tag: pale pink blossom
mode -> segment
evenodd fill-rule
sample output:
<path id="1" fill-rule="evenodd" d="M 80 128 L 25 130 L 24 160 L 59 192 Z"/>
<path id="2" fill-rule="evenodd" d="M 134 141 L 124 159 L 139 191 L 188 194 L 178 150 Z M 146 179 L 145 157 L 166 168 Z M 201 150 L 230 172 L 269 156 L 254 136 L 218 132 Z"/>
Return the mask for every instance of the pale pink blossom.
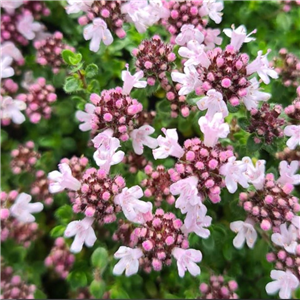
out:
<path id="1" fill-rule="evenodd" d="M 33 15 L 29 11 L 25 11 L 20 19 L 17 24 L 17 29 L 23 36 L 29 40 L 33 40 L 35 37 L 37 32 L 39 32 L 43 27 L 40 22 L 35 22 Z"/>
<path id="2" fill-rule="evenodd" d="M 278 184 L 284 185 L 288 183 L 293 185 L 297 185 L 300 184 L 300 176 L 299 174 L 295 174 L 298 170 L 299 166 L 299 162 L 295 160 L 296 161 L 292 161 L 289 165 L 287 161 L 281 161 L 279 165 L 279 170 L 280 176 L 278 180 L 277 181 Z"/>
<path id="3" fill-rule="evenodd" d="M 245 173 L 247 169 L 247 165 L 245 162 L 241 161 L 236 161 L 236 157 L 230 157 L 225 165 L 221 166 L 220 170 L 220 174 L 224 176 L 225 176 L 225 183 L 227 188 L 230 193 L 234 193 L 237 189 L 237 184 L 239 183 L 242 187 L 247 188 L 249 187 L 248 182 L 248 180 L 245 174 Z"/>
<path id="4" fill-rule="evenodd" d="M 242 248 L 246 240 L 246 242 L 249 248 L 253 248 L 257 238 L 257 233 L 254 227 L 254 222 L 250 219 L 246 219 L 244 223 L 244 221 L 237 221 L 230 223 L 230 229 L 238 235 L 234 238 L 233 243 L 234 247 L 238 249 Z"/>
<path id="5" fill-rule="evenodd" d="M 227 36 L 231 38 L 230 46 L 231 45 L 234 47 L 235 51 L 239 51 L 239 50 L 243 44 L 243 43 L 247 43 L 256 39 L 249 36 L 253 35 L 252 34 L 256 33 L 256 30 L 254 30 L 247 35 L 247 31 L 245 26 L 243 25 L 241 25 L 237 28 L 236 29 L 234 25 L 232 25 L 232 29 L 228 28 L 223 30 L 223 31 Z"/>
<path id="6" fill-rule="evenodd" d="M 23 193 L 21 193 L 14 202 L 14 203 L 10 208 L 10 212 L 12 216 L 13 216 L 19 221 L 23 223 L 30 223 L 35 221 L 35 217 L 31 214 L 33 213 L 37 213 L 42 211 L 43 209 L 43 204 L 39 202 L 34 203 L 30 203 L 30 202 L 32 198 L 29 194 Z"/>
<path id="7" fill-rule="evenodd" d="M 161 19 L 165 19 L 169 17 L 170 16 L 170 12 L 169 9 L 165 8 L 163 4 L 162 0 L 149 0 L 149 3 L 147 7 L 145 9 L 147 13 L 148 11 L 149 17 L 148 23 L 150 27 L 151 26 L 157 23 Z"/>
<path id="8" fill-rule="evenodd" d="M 16 124 L 20 124 L 24 122 L 25 121 L 25 117 L 21 112 L 21 110 L 25 110 L 26 108 L 26 103 L 20 100 L 15 100 L 8 96 L 6 97 L 1 98 L 0 96 L 1 100 L 0 119 L 10 119 Z"/>
<path id="9" fill-rule="evenodd" d="M 172 254 L 177 261 L 178 273 L 180 277 L 184 277 L 186 271 L 188 270 L 189 272 L 192 276 L 196 276 L 200 274 L 200 269 L 196 262 L 200 262 L 202 259 L 202 254 L 199 250 L 191 249 L 183 249 L 176 247 L 172 250 Z"/>
<path id="10" fill-rule="evenodd" d="M 206 116 L 201 117 L 198 122 L 201 131 L 203 132 L 204 136 L 204 144 L 208 147 L 213 147 L 218 143 L 218 139 L 221 138 L 226 138 L 227 136 L 230 132 L 229 126 L 228 124 L 224 122 L 224 119 L 222 113 L 218 112 L 213 115 L 212 119 L 210 119 Z"/>
<path id="11" fill-rule="evenodd" d="M 158 144 L 157 140 L 155 138 L 148 136 L 155 132 L 155 129 L 149 125 L 144 125 L 137 129 L 134 129 L 130 134 L 131 140 L 132 138 L 132 143 L 134 151 L 136 154 L 140 155 L 143 153 L 144 149 L 144 145 L 152 149 L 157 148 Z"/>
<path id="12" fill-rule="evenodd" d="M 271 52 L 270 48 L 265 55 L 262 55 L 262 50 L 258 51 L 258 55 L 257 58 L 246 67 L 247 73 L 247 75 L 252 75 L 255 71 L 266 85 L 270 83 L 270 77 L 274 79 L 278 79 L 278 75 L 276 71 L 270 67 L 269 61 L 267 59 L 267 55 Z"/>
<path id="13" fill-rule="evenodd" d="M 255 167 L 250 157 L 245 157 L 241 160 L 247 165 L 247 168 L 244 174 L 245 174 L 248 179 L 248 182 L 252 183 L 254 187 L 258 190 L 260 190 L 263 188 L 265 180 L 265 165 L 266 161 L 264 160 L 257 160 Z"/>
<path id="14" fill-rule="evenodd" d="M 175 43 L 182 46 L 186 45 L 189 41 L 194 40 L 198 42 L 200 44 L 202 44 L 204 40 L 204 35 L 199 31 L 200 30 L 194 27 L 196 26 L 189 24 L 185 24 L 181 27 L 181 31 L 178 35 L 175 40 Z"/>
<path id="15" fill-rule="evenodd" d="M 221 45 L 222 43 L 222 39 L 219 35 L 221 31 L 219 29 L 215 29 L 207 28 L 205 31 L 205 37 L 204 42 L 206 46 L 206 49 L 214 49 L 215 47 L 215 45 Z"/>
<path id="16" fill-rule="evenodd" d="M 296 289 L 299 285 L 299 281 L 295 275 L 291 272 L 289 270 L 285 271 L 276 270 L 272 270 L 271 273 L 271 277 L 274 281 L 271 282 L 266 285 L 266 292 L 269 294 L 274 294 L 278 292 L 279 290 L 279 297 L 282 299 L 287 299 L 291 298 L 292 291 Z"/>
<path id="17" fill-rule="evenodd" d="M 87 103 L 85 106 L 85 112 L 83 111 L 77 111 L 75 115 L 78 120 L 83 123 L 79 125 L 79 129 L 82 131 L 88 131 L 92 129 L 92 125 L 94 114 L 95 108 L 96 108 L 93 104 Z"/>
<path id="18" fill-rule="evenodd" d="M 49 185 L 49 189 L 50 193 L 57 193 L 62 191 L 65 189 L 67 189 L 75 191 L 79 190 L 79 189 L 81 185 L 79 181 L 74 177 L 73 178 L 72 172 L 68 164 L 67 163 L 63 163 L 58 165 L 59 171 L 53 171 L 48 174 L 48 179 L 51 181 Z"/>
<path id="19" fill-rule="evenodd" d="M 300 230 L 300 216 L 294 216 L 291 222 L 294 226 Z M 299 238 L 300 236 L 300 232 L 298 232 Z"/>
<path id="20" fill-rule="evenodd" d="M 201 98 L 197 103 L 198 108 L 202 111 L 207 109 L 207 111 L 206 115 L 208 118 L 212 118 L 216 113 L 221 112 L 224 118 L 229 114 L 227 106 L 223 98 L 222 94 L 218 92 L 214 89 L 212 89 L 207 92 L 207 96 Z"/>
<path id="21" fill-rule="evenodd" d="M 93 24 L 90 24 L 85 27 L 83 33 L 85 40 L 91 40 L 89 49 L 94 52 L 98 52 L 100 46 L 102 40 L 105 45 L 109 45 L 113 42 L 113 38 L 111 33 L 108 28 L 107 30 L 107 25 L 105 21 L 100 18 L 96 18 L 93 20 Z"/>
<path id="22" fill-rule="evenodd" d="M 0 64 L 0 79 L 5 78 L 7 78 L 13 76 L 15 74 L 14 70 L 11 66 L 12 62 L 13 62 L 13 58 L 9 56 L 6 56 L 2 57 L 1 55 Z"/>
<path id="23" fill-rule="evenodd" d="M 84 11 L 82 12 L 87 12 L 90 8 L 94 1 L 95 0 L 67 0 L 68 4 L 65 9 L 66 9 L 67 14 L 69 14 L 78 13 Z"/>
<path id="24" fill-rule="evenodd" d="M 249 87 L 247 87 L 247 93 L 246 95 L 242 97 L 242 99 L 246 107 L 249 111 L 253 108 L 258 108 L 259 101 L 263 101 L 265 102 L 269 100 L 271 96 L 271 94 L 259 91 L 259 83 L 255 76 L 254 77 L 250 79 L 250 83 L 251 83 Z"/>
<path id="25" fill-rule="evenodd" d="M 216 24 L 218 24 L 222 21 L 222 17 L 223 13 L 220 12 L 223 10 L 224 6 L 222 1 L 210 0 L 203 0 L 203 3 L 200 9 L 199 10 L 200 16 L 204 16 L 208 15 Z"/>
<path id="26" fill-rule="evenodd" d="M 293 150 L 298 146 L 300 145 L 300 125 L 289 125 L 285 127 L 284 132 L 285 136 L 289 136 L 290 137 L 287 142 L 286 145 L 292 150 Z"/>
<path id="27" fill-rule="evenodd" d="M 152 150 L 155 161 L 157 159 L 163 159 L 168 157 L 169 156 L 173 156 L 179 158 L 183 157 L 184 151 L 178 142 L 178 137 L 177 130 L 175 129 L 168 129 L 162 128 L 162 132 L 164 133 L 166 137 L 164 137 L 160 135 L 157 139 L 158 144 L 159 148 Z"/>
<path id="28" fill-rule="evenodd" d="M 138 88 L 145 88 L 147 85 L 147 81 L 140 81 L 144 76 L 144 75 L 143 71 L 139 71 L 133 75 L 129 72 L 129 67 L 127 63 L 126 66 L 127 70 L 126 71 L 122 71 L 122 79 L 124 82 L 122 90 L 122 93 L 126 95 L 129 95 L 133 87 Z"/>
<path id="29" fill-rule="evenodd" d="M 92 229 L 92 224 L 94 220 L 94 218 L 85 217 L 83 220 L 77 221 L 73 221 L 69 223 L 64 233 L 65 238 L 66 237 L 70 237 L 75 236 L 74 240 L 70 248 L 70 252 L 77 253 L 81 251 L 84 243 L 87 247 L 92 247 L 97 239 L 93 227 Z"/>
<path id="30" fill-rule="evenodd" d="M 108 148 L 110 146 L 112 135 L 113 137 L 113 130 L 109 128 L 107 129 L 95 136 L 92 140 L 93 143 L 95 148 L 98 148 L 102 146 L 103 145 L 105 145 L 105 148 Z"/>
<path id="31" fill-rule="evenodd" d="M 280 225 L 280 233 L 276 233 L 272 234 L 271 239 L 274 244 L 283 247 L 287 252 L 295 255 L 296 253 L 296 249 L 298 244 L 297 241 L 298 237 L 297 230 L 293 225 L 290 225 L 288 229 L 286 223 Z"/>
<path id="32" fill-rule="evenodd" d="M 10 57 L 14 60 L 19 63 L 23 63 L 24 62 L 24 58 L 21 52 L 15 45 L 13 42 L 8 41 L 6 42 L 5 42 L 1 45 L 0 50 L 1 56 L 6 57 L 4 56 L 8 56 Z"/>
<path id="33" fill-rule="evenodd" d="M 119 163 L 123 160 L 124 156 L 124 152 L 122 151 L 115 151 L 120 147 L 120 143 L 119 139 L 112 137 L 110 141 L 109 145 L 105 144 L 102 144 L 94 153 L 93 157 L 97 165 L 108 174 L 111 166 Z"/>
<path id="34" fill-rule="evenodd" d="M 126 276 L 130 276 L 137 273 L 138 272 L 139 264 L 139 260 L 143 255 L 142 249 L 138 248 L 133 249 L 122 245 L 114 255 L 115 258 L 120 260 L 115 266 L 113 269 L 113 274 L 116 275 L 121 275 L 124 271 L 125 269 L 125 274 Z"/>
<path id="35" fill-rule="evenodd" d="M 137 223 L 144 223 L 145 221 L 144 216 L 151 214 L 152 210 L 152 203 L 139 200 L 143 196 L 143 192 L 140 186 L 134 186 L 130 188 L 124 188 L 121 193 L 116 196 L 114 200 L 115 204 L 120 205 L 125 216 L 129 221 Z"/>
<path id="36" fill-rule="evenodd" d="M 14 14 L 16 8 L 21 7 L 19 6 L 23 5 L 23 0 L 1 0 L 0 5 L 1 7 L 5 9 L 5 11 L 9 14 Z"/>
<path id="37" fill-rule="evenodd" d="M 201 86 L 202 82 L 200 81 L 198 72 L 197 71 L 194 66 L 190 65 L 192 66 L 186 67 L 188 66 L 184 67 L 184 73 L 177 72 L 173 72 L 171 73 L 171 77 L 174 82 L 179 82 L 182 86 L 177 94 L 182 95 L 186 95 L 194 91 L 197 87 Z"/>
<path id="38" fill-rule="evenodd" d="M 200 65 L 204 67 L 204 68 L 208 68 L 209 67 L 211 63 L 205 51 L 205 46 L 200 44 L 195 40 L 192 40 L 188 42 L 186 47 L 180 47 L 178 53 L 183 57 L 188 58 L 188 60 L 183 64 L 186 66 L 197 65 L 195 66 Z"/>

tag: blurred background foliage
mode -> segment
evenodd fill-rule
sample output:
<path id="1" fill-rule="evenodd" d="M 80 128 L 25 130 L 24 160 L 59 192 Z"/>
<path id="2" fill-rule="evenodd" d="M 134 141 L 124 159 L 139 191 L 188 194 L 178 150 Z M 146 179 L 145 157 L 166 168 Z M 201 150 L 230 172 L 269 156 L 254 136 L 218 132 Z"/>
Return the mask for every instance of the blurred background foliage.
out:
<path id="1" fill-rule="evenodd" d="M 207 201 L 208 215 L 212 216 L 211 236 L 205 240 L 191 234 L 190 247 L 202 250 L 204 260 L 200 263 L 201 275 L 194 279 L 188 272 L 183 279 L 179 278 L 175 261 L 170 267 L 166 267 L 159 273 L 146 274 L 142 272 L 129 278 L 122 276 L 116 277 L 112 275 L 112 269 L 116 262 L 112 256 L 121 244 L 110 240 L 117 224 L 107 225 L 97 230 L 98 242 L 90 249 L 85 247 L 76 257 L 76 261 L 67 281 L 60 280 L 44 266 L 44 260 L 50 251 L 55 238 L 62 235 L 66 224 L 79 217 L 73 214 L 67 197 L 64 193 L 56 195 L 53 205 L 37 215 L 41 236 L 26 250 L 10 240 L 2 244 L 2 255 L 9 264 L 30 282 L 38 286 L 35 298 L 68 298 L 74 296 L 79 287 L 90 287 L 91 294 L 100 299 L 104 291 L 110 291 L 110 298 L 193 298 L 199 296 L 199 284 L 207 280 L 211 274 L 223 274 L 229 279 L 236 279 L 239 285 L 238 294 L 241 298 L 270 298 L 265 291 L 265 286 L 270 280 L 272 265 L 266 261 L 265 256 L 269 248 L 269 238 L 261 234 L 253 250 L 246 247 L 237 251 L 232 244 L 234 233 L 229 230 L 229 222 L 245 218 L 244 212 L 238 205 L 238 195 L 241 190 L 232 195 L 223 189 L 221 203 L 215 205 Z M 29 193 L 34 174 L 13 175 L 10 169 L 10 151 L 22 143 L 30 140 L 34 141 L 38 150 L 42 155 L 37 168 L 48 172 L 57 168 L 60 158 L 84 155 L 89 158 L 92 166 L 96 166 L 92 160 L 93 149 L 87 146 L 89 134 L 80 131 L 74 114 L 88 99 L 87 95 L 81 92 L 76 93 L 76 97 L 66 94 L 62 88 L 68 70 L 63 70 L 54 76 L 49 68 L 43 68 L 35 63 L 35 49 L 31 46 L 23 48 L 27 63 L 22 67 L 23 71 L 32 70 L 35 78 L 42 76 L 55 86 L 58 100 L 53 106 L 53 113 L 50 120 L 42 120 L 37 126 L 27 121 L 19 127 L 11 126 L 1 129 L 2 165 L 2 190 L 7 191 L 16 189 Z M 289 13 L 283 12 L 278 1 L 224 1 L 223 21 L 219 25 L 209 22 L 210 27 L 223 29 L 244 24 L 249 32 L 256 28 L 256 40 L 243 46 L 242 51 L 248 53 L 252 61 L 260 50 L 266 51 L 272 49 L 269 60 L 283 47 L 300 57 L 300 8 L 294 8 Z M 81 53 L 85 64 L 95 63 L 100 71 L 95 78 L 100 85 L 93 90 L 96 92 L 122 85 L 121 74 L 128 62 L 130 66 L 130 70 L 134 71 L 134 60 L 130 52 L 144 40 L 158 33 L 166 42 L 170 38 L 164 28 L 158 25 L 152 27 L 144 34 L 139 34 L 132 25 L 126 25 L 127 37 L 122 40 L 115 38 L 113 44 L 107 47 L 102 44 L 98 53 L 93 53 L 88 49 L 89 43 L 84 40 L 82 34 L 82 27 L 77 24 L 77 15 L 67 15 L 64 9 L 65 1 L 47 1 L 47 6 L 53 11 L 51 15 L 42 19 L 50 32 L 59 31 L 63 32 L 65 41 Z M 163 91 L 159 89 L 150 95 L 146 90 L 136 90 L 131 94 L 149 109 L 158 109 L 154 125 L 158 136 L 162 127 L 179 128 L 181 142 L 186 138 L 200 135 L 197 122 L 202 112 L 193 113 L 187 118 L 171 119 L 169 107 Z M 232 133 L 236 153 L 241 157 L 246 155 L 267 160 L 267 170 L 276 171 L 279 162 L 275 157 L 274 148 L 269 151 L 262 149 L 254 153 L 246 144 L 249 133 L 241 132 Z M 274 80 L 267 86 L 263 85 L 265 91 L 272 93 L 271 103 L 278 103 L 286 106 L 291 103 L 296 96 L 295 87 L 285 87 L 280 79 Z M 111 169 L 113 174 L 121 173 L 125 178 L 128 186 L 139 184 L 144 175 L 141 171 L 134 175 L 130 174 L 125 165 L 121 164 Z M 241 109 L 227 117 L 232 125 L 238 118 L 247 117 L 246 111 Z M 165 160 L 154 161 L 155 165 L 162 164 L 166 167 L 171 167 L 175 161 L 170 158 Z M 174 207 L 163 202 L 163 208 L 169 211 L 175 211 Z M 230 42 L 222 32 L 223 42 L 222 47 Z M 107 249 L 107 257 L 100 252 L 99 247 Z M 126 151 L 132 147 L 129 142 L 122 146 Z M 151 152 L 148 148 L 144 155 L 151 160 Z M 225 139 L 224 144 L 233 143 L 229 139 Z M 278 147 L 283 150 L 284 140 Z M 180 218 L 180 212 L 176 209 L 176 215 Z M 18 82 L 23 79 L 19 75 Z M 299 197 L 299 188 L 296 192 Z"/>

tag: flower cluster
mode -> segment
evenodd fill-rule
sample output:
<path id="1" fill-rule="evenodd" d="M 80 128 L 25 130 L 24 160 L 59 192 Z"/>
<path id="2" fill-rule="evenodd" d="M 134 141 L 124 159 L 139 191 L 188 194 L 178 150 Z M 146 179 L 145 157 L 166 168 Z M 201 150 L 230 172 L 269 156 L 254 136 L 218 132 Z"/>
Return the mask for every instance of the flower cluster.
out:
<path id="1" fill-rule="evenodd" d="M 295 125 L 299 124 L 300 120 L 300 85 L 297 89 L 298 97 L 294 100 L 292 104 L 286 107 L 284 111 L 289 118 L 291 119 L 290 122 Z"/>
<path id="2" fill-rule="evenodd" d="M 49 181 L 46 174 L 43 170 L 37 170 L 35 174 L 35 181 L 32 183 L 31 188 L 31 195 L 37 200 L 42 200 L 45 204 L 46 206 L 50 206 L 53 202 L 53 197 L 49 191 Z"/>
<path id="3" fill-rule="evenodd" d="M 137 173 L 138 171 L 143 169 L 147 165 L 151 163 L 142 155 L 137 155 L 136 153 L 132 152 L 128 152 L 126 156 L 124 156 L 123 163 L 128 166 L 128 169 L 130 173 Z"/>

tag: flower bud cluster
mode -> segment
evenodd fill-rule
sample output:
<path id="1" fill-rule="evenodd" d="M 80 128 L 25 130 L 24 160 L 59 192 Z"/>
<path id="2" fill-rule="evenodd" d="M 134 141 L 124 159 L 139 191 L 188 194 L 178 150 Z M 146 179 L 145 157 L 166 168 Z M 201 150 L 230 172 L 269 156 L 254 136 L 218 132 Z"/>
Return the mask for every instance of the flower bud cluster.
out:
<path id="1" fill-rule="evenodd" d="M 19 87 L 18 84 L 11 79 L 9 78 L 10 79 L 6 79 L 2 80 L 1 85 L 1 94 L 2 96 L 6 95 L 10 95 L 14 94 L 18 91 Z"/>
<path id="2" fill-rule="evenodd" d="M 19 94 L 16 98 L 23 101 L 28 105 L 25 111 L 31 122 L 36 124 L 40 122 L 41 118 L 49 119 L 51 116 L 52 109 L 50 105 L 57 100 L 57 96 L 55 93 L 55 88 L 51 85 L 46 83 L 46 79 L 42 77 L 37 79 L 36 83 L 31 84 L 28 88 L 28 93 Z"/>
<path id="3" fill-rule="evenodd" d="M 289 162 L 294 161 L 294 160 L 299 161 L 299 168 L 300 166 L 300 151 L 296 149 L 292 150 L 287 147 L 281 152 L 276 153 L 276 158 L 281 161 L 283 161 L 284 160 Z"/>
<path id="4" fill-rule="evenodd" d="M 123 163 L 126 164 L 127 164 L 129 172 L 132 173 L 137 173 L 138 171 L 143 169 L 149 162 L 143 155 L 138 155 L 133 152 L 128 152 L 128 153 L 125 157 L 124 155 Z"/>
<path id="5" fill-rule="evenodd" d="M 32 184 L 31 187 L 31 195 L 36 199 L 34 200 L 42 201 L 44 202 L 46 206 L 50 206 L 53 202 L 53 196 L 49 191 L 49 181 L 47 177 L 47 176 L 43 170 L 38 170 L 35 174 L 35 180 Z"/>
<path id="6" fill-rule="evenodd" d="M 11 155 L 12 159 L 10 164 L 12 172 L 15 174 L 19 174 L 22 172 L 31 172 L 34 168 L 34 166 L 39 158 L 40 158 L 40 154 L 34 150 L 35 145 L 33 141 L 29 141 L 22 145 L 19 145 L 18 148 L 11 151 Z"/>
<path id="7" fill-rule="evenodd" d="M 203 283 L 200 284 L 199 289 L 201 293 L 201 297 L 196 298 L 199 299 L 237 299 L 239 298 L 237 294 L 234 292 L 237 290 L 238 286 L 237 282 L 233 280 L 231 280 L 228 282 L 225 281 L 223 276 L 216 276 L 214 275 L 210 277 L 210 280 L 209 284 Z"/>
<path id="8" fill-rule="evenodd" d="M 35 49 L 37 49 L 37 55 L 36 62 L 41 65 L 45 66 L 46 65 L 50 66 L 55 74 L 59 72 L 60 68 L 64 63 L 62 59 L 61 52 L 66 49 L 70 50 L 75 51 L 73 47 L 67 45 L 62 42 L 63 36 L 64 35 L 60 32 L 56 32 L 51 36 L 46 38 L 46 39 L 35 41 L 34 44 Z"/>
<path id="9" fill-rule="evenodd" d="M 294 100 L 292 104 L 286 107 L 284 111 L 291 120 L 289 121 L 293 124 L 296 125 L 300 124 L 300 85 L 297 90 L 298 93 L 298 97 Z"/>
<path id="10" fill-rule="evenodd" d="M 64 279 L 68 276 L 69 272 L 73 265 L 75 260 L 75 255 L 71 254 L 68 247 L 65 243 L 64 238 L 60 237 L 55 240 L 55 241 L 54 245 L 51 250 L 50 254 L 46 257 L 45 262 L 46 267 L 50 267 L 55 269 L 53 270 L 63 279 Z"/>
<path id="11" fill-rule="evenodd" d="M 23 5 L 21 8 L 24 10 L 30 11 L 32 15 L 33 15 L 35 20 L 38 20 L 42 18 L 40 17 L 45 17 L 50 15 L 51 13 L 50 9 L 46 6 L 45 1 L 37 1 L 25 0 L 23 1 Z"/>
<path id="12" fill-rule="evenodd" d="M 149 163 L 144 170 L 148 177 L 141 182 L 141 186 L 145 188 L 144 193 L 145 197 L 149 198 L 153 197 L 155 206 L 160 207 L 163 200 L 166 200 L 168 204 L 173 204 L 175 200 L 174 196 L 170 192 L 169 188 L 172 183 L 170 176 L 169 171 L 164 168 L 164 166 L 160 165 L 155 168 L 154 169 Z"/>
<path id="13" fill-rule="evenodd" d="M 205 146 L 203 142 L 198 138 L 192 138 L 194 139 L 189 139 L 184 142 L 184 150 L 185 154 L 180 158 L 176 164 L 174 169 L 170 169 L 169 173 L 173 182 L 192 176 L 196 176 L 198 179 L 198 191 L 204 199 L 207 195 L 213 203 L 220 202 L 221 198 L 220 197 L 221 190 L 225 185 L 224 180 L 219 171 L 222 166 L 227 163 L 229 158 L 233 156 L 232 150 L 223 148 L 219 143 L 214 148 Z"/>

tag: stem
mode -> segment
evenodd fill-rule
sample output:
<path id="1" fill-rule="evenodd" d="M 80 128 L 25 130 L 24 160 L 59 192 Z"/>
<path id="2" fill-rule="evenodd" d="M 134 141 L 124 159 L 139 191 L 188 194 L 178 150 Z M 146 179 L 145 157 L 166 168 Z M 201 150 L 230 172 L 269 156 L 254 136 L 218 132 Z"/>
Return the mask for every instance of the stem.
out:
<path id="1" fill-rule="evenodd" d="M 81 74 L 80 70 L 78 70 L 77 73 L 78 74 L 81 81 L 83 85 L 84 89 L 87 89 L 87 84 L 86 83 L 85 76 Z"/>

